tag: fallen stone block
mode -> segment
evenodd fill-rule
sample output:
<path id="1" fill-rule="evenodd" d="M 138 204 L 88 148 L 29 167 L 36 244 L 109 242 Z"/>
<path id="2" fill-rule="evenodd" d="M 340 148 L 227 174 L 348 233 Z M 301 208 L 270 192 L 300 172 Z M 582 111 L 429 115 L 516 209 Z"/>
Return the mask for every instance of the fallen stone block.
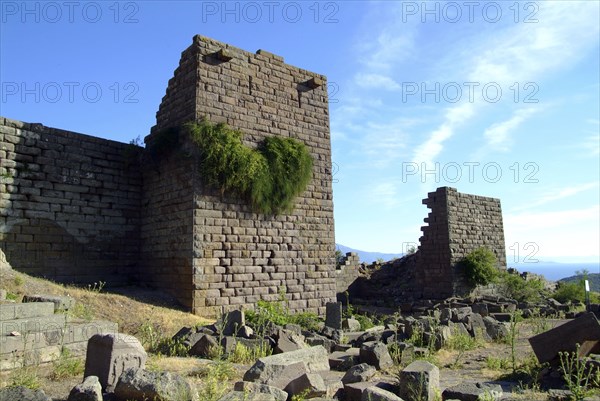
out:
<path id="1" fill-rule="evenodd" d="M 252 393 L 260 393 L 269 394 L 273 396 L 276 401 L 287 401 L 288 395 L 284 390 L 271 386 L 264 384 L 242 381 L 234 383 L 234 390 L 239 392 Z"/>
<path id="2" fill-rule="evenodd" d="M 38 302 L 53 302 L 55 311 L 67 311 L 73 308 L 75 304 L 74 298 L 67 296 L 46 295 L 40 294 L 36 294 L 32 295 L 25 295 L 22 301 L 23 303 Z"/>
<path id="3" fill-rule="evenodd" d="M 374 343 L 366 343 L 361 346 L 360 351 L 360 360 L 362 363 L 366 363 L 373 366 L 379 370 L 388 368 L 393 366 L 393 361 L 389 353 L 388 349 L 386 345 L 380 342 Z"/>
<path id="4" fill-rule="evenodd" d="M 220 346 L 217 341 L 213 336 L 206 334 L 202 334 L 202 335 L 189 350 L 188 354 L 192 356 L 196 356 L 204 358 L 210 358 L 218 353 Z"/>
<path id="5" fill-rule="evenodd" d="M 306 367 L 297 369 L 298 375 L 294 377 L 290 377 L 290 381 L 300 376 L 305 373 L 312 373 L 329 370 L 329 363 L 327 351 L 321 345 L 313 347 L 260 358 L 244 375 L 244 381 L 257 382 L 267 384 L 272 381 L 281 373 L 286 369 L 297 365 Z M 289 382 L 284 385 L 285 386 L 279 388 L 285 388 Z"/>
<path id="6" fill-rule="evenodd" d="M 344 384 L 344 401 L 362 401 L 362 395 L 365 390 L 370 387 L 374 387 L 376 384 L 372 382 L 358 382 L 354 383 Z"/>
<path id="7" fill-rule="evenodd" d="M 503 395 L 502 387 L 500 385 L 487 383 L 462 383 L 445 390 L 442 395 L 444 400 L 450 399 L 454 399 L 462 401 L 479 401 L 483 396 L 487 400 L 500 400 Z"/>
<path id="8" fill-rule="evenodd" d="M 52 399 L 45 395 L 44 391 L 40 389 L 36 390 L 32 390 L 28 388 L 21 386 L 15 386 L 13 387 L 5 387 L 0 389 L 0 401 L 52 401 Z"/>
<path id="9" fill-rule="evenodd" d="M 374 386 L 367 388 L 363 391 L 361 401 L 404 401 L 400 397 L 393 393 L 389 391 Z"/>
<path id="10" fill-rule="evenodd" d="M 494 340 L 500 339 L 508 336 L 509 332 L 508 327 L 503 323 L 496 320 L 489 316 L 483 318 L 486 329 L 487 335 Z"/>
<path id="11" fill-rule="evenodd" d="M 304 340 L 304 336 L 295 333 L 284 329 L 280 329 L 277 333 L 276 346 L 275 344 L 274 353 L 276 354 L 293 351 L 306 348 L 308 347 Z"/>
<path id="12" fill-rule="evenodd" d="M 290 396 L 298 395 L 302 395 L 306 398 L 311 398 L 323 396 L 327 394 L 327 388 L 322 377 L 317 373 L 306 373 L 291 381 L 284 389 Z"/>
<path id="13" fill-rule="evenodd" d="M 529 342 L 537 358 L 540 363 L 549 362 L 557 358 L 560 352 L 574 352 L 576 349 L 576 344 L 582 344 L 587 341 L 600 341 L 600 324 L 593 313 L 586 313 L 578 318 L 555 328 L 530 338 Z"/>
<path id="14" fill-rule="evenodd" d="M 407 400 L 419 399 L 425 401 L 434 401 L 436 392 L 439 387 L 439 377 L 440 379 L 439 369 L 434 365 L 428 362 L 421 360 L 413 362 L 400 372 L 399 379 L 400 385 L 399 396 Z"/>
<path id="15" fill-rule="evenodd" d="M 71 390 L 67 401 L 103 401 L 102 388 L 97 376 L 89 376 L 85 378 L 83 382 L 77 385 Z"/>
<path id="16" fill-rule="evenodd" d="M 512 317 L 512 314 L 510 313 L 490 313 L 490 317 L 491 317 L 500 322 L 510 322 Z"/>
<path id="17" fill-rule="evenodd" d="M 223 327 L 221 334 L 225 336 L 237 336 L 237 332 L 245 325 L 245 313 L 241 310 L 234 310 L 224 314 L 221 319 Z"/>
<path id="18" fill-rule="evenodd" d="M 362 363 L 351 367 L 346 373 L 341 380 L 343 384 L 347 384 L 359 382 L 366 382 L 370 380 L 376 373 L 376 369 L 372 366 L 366 363 Z"/>
<path id="19" fill-rule="evenodd" d="M 360 322 L 357 320 L 353 318 L 347 318 L 342 321 L 342 329 L 346 331 L 352 331 L 350 332 L 360 331 L 361 327 Z"/>
<path id="20" fill-rule="evenodd" d="M 193 396 L 191 387 L 187 380 L 180 376 L 169 372 L 151 372 L 143 369 L 131 368 L 124 371 L 118 381 L 114 391 L 115 396 L 119 401 L 138 400 L 174 401 L 191 400 Z"/>
<path id="21" fill-rule="evenodd" d="M 228 393 L 217 401 L 277 401 L 272 394 L 269 394 L 257 392 L 252 392 L 250 393 L 237 391 L 233 391 Z"/>
<path id="22" fill-rule="evenodd" d="M 109 392 L 113 391 L 121 374 L 128 368 L 144 368 L 146 363 L 147 355 L 139 340 L 133 336 L 117 333 L 112 334 L 97 334 L 91 337 L 88 341 L 86 357 L 84 377 L 93 376 L 97 376 L 104 391 Z"/>
<path id="23" fill-rule="evenodd" d="M 359 363 L 359 357 L 360 349 L 356 348 L 351 348 L 346 351 L 335 351 L 328 355 L 330 369 L 341 371 L 344 371 L 355 365 Z"/>

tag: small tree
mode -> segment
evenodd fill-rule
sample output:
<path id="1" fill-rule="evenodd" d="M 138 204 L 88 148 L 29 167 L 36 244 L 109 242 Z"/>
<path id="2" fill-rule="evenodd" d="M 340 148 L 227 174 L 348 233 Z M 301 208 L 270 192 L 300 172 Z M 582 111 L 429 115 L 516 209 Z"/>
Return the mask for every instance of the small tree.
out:
<path id="1" fill-rule="evenodd" d="M 487 285 L 494 281 L 498 274 L 496 266 L 497 263 L 495 254 L 487 248 L 481 247 L 471 252 L 465 257 L 461 263 L 464 269 L 466 278 L 470 285 L 474 287 L 477 285 Z"/>

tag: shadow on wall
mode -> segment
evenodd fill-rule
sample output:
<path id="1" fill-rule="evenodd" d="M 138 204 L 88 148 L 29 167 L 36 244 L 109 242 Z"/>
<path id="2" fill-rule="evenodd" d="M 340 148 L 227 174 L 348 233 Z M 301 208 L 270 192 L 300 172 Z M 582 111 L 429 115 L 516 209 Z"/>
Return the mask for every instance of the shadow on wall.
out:
<path id="1" fill-rule="evenodd" d="M 8 227 L 8 231 L 4 233 L 4 239 L 2 246 L 7 261 L 14 269 L 30 275 L 42 277 L 65 283 L 90 283 L 101 280 L 110 285 L 116 282 L 123 284 L 134 281 L 134 277 L 124 276 L 120 268 L 119 254 L 108 251 L 121 241 L 117 239 L 84 243 L 78 242 L 76 238 L 56 223 L 47 219 L 27 219 L 18 221 Z M 128 266 L 131 270 L 136 266 Z"/>

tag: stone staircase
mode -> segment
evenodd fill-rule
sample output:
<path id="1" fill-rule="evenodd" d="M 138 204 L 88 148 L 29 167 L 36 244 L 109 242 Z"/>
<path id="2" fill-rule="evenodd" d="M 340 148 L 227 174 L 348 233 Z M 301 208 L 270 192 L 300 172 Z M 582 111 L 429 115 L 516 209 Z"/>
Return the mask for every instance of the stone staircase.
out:
<path id="1" fill-rule="evenodd" d="M 88 339 L 95 334 L 102 333 L 118 333 L 118 327 L 116 323 L 105 321 L 88 321 L 72 318 L 60 310 L 55 312 L 56 304 L 52 302 L 27 302 L 25 303 L 8 303 L 0 304 L 0 371 L 12 369 L 24 366 L 41 364 L 54 361 L 60 356 L 63 348 L 68 350 L 71 356 L 85 356 Z"/>

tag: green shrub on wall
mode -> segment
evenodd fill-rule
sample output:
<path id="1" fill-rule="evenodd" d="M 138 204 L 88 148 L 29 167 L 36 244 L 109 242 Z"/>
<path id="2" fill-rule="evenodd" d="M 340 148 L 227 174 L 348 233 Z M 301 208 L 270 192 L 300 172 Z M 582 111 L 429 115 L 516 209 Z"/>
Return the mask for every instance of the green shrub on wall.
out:
<path id="1" fill-rule="evenodd" d="M 463 266 L 467 280 L 473 287 L 477 285 L 487 285 L 493 282 L 498 274 L 496 256 L 491 250 L 481 247 L 471 252 L 462 260 L 461 265 Z"/>
<path id="2" fill-rule="evenodd" d="M 202 173 L 208 184 L 218 189 L 223 193 L 230 193 L 248 199 L 254 211 L 266 214 L 276 214 L 292 211 L 295 197 L 304 192 L 312 177 L 312 158 L 307 148 L 303 143 L 291 138 L 269 137 L 255 150 L 245 146 L 242 142 L 243 133 L 224 124 L 213 124 L 205 120 L 198 123 L 190 123 L 186 125 L 193 141 L 200 147 L 200 166 Z"/>

